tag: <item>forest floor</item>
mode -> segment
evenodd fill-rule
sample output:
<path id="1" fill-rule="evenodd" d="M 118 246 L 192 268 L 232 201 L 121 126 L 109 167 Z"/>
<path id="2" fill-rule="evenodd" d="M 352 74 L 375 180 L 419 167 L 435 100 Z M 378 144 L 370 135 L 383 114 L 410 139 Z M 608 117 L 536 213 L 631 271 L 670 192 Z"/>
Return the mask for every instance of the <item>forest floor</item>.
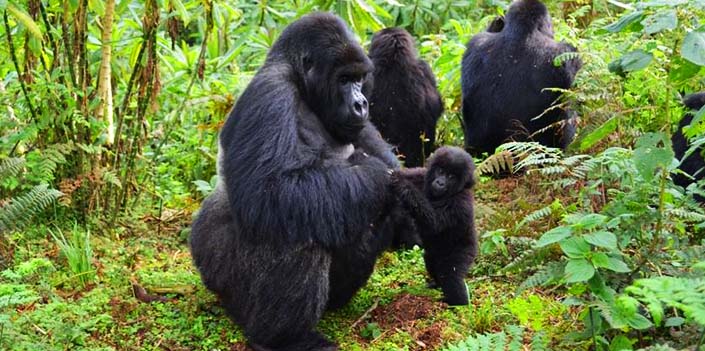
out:
<path id="1" fill-rule="evenodd" d="M 0 349 L 33 350 L 109 350 L 247 350 L 238 327 L 228 320 L 215 297 L 204 288 L 192 263 L 187 244 L 191 213 L 165 210 L 159 219 L 151 215 L 119 224 L 120 234 L 92 233 L 90 241 L 98 279 L 84 287 L 68 273 L 67 262 L 47 229 L 41 226 L 13 235 L 0 244 L 0 252 L 6 259 L 0 263 L 9 268 L 0 274 L 0 286 L 14 290 L 14 301 L 0 301 Z M 517 288 L 526 275 L 502 274 L 500 269 L 520 254 L 521 247 L 508 240 L 506 254 L 500 250 L 488 255 L 480 255 L 467 283 L 472 298 L 468 307 L 449 307 L 439 302 L 440 292 L 426 287 L 426 274 L 420 249 L 385 253 L 378 262 L 374 275 L 348 306 L 339 311 L 325 314 L 319 329 L 341 345 L 341 350 L 441 350 L 474 334 L 504 333 L 509 326 L 515 328 L 508 338 L 525 350 L 536 349 L 530 345 L 537 342 L 549 350 L 586 350 L 586 342 L 571 342 L 570 335 L 583 329 L 577 311 L 562 303 L 565 292 L 549 289 L 530 289 L 517 294 Z M 526 175 L 499 180 L 483 178 L 476 188 L 476 222 L 479 234 L 500 229 L 505 237 L 538 237 L 558 220 L 550 217 L 517 230 L 516 224 L 528 214 L 553 202 L 555 197 L 566 196 L 561 192 L 555 192 Z"/>

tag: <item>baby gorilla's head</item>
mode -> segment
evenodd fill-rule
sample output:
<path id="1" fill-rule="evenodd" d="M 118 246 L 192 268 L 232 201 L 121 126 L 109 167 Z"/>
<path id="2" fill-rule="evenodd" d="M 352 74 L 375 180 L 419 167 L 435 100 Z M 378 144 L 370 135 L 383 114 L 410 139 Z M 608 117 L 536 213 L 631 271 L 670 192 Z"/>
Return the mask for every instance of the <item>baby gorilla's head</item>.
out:
<path id="1" fill-rule="evenodd" d="M 474 175 L 475 166 L 472 157 L 461 148 L 445 146 L 440 148 L 433 153 L 428 160 L 424 191 L 427 197 L 431 200 L 436 200 L 448 198 L 466 189 L 470 189 L 475 184 L 473 173 Z"/>

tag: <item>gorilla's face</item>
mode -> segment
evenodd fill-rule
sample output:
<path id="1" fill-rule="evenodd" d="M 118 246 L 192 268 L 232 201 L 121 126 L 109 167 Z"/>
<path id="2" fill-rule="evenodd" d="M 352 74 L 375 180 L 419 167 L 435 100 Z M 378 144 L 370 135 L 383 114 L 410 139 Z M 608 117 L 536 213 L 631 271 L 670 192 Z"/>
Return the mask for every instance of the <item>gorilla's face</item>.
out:
<path id="1" fill-rule="evenodd" d="M 446 197 L 457 191 L 458 187 L 458 182 L 459 180 L 457 174 L 449 173 L 445 170 L 441 168 L 436 168 L 430 175 L 431 177 L 430 182 L 430 193 L 433 198 L 441 198 Z"/>
<path id="2" fill-rule="evenodd" d="M 306 56 L 303 63 L 305 89 L 308 93 L 306 95 L 306 102 L 316 114 L 331 135 L 339 141 L 346 143 L 356 140 L 359 133 L 369 118 L 368 111 L 368 102 L 363 92 L 363 85 L 367 91 L 370 83 L 366 81 L 372 70 L 372 64 L 356 42 L 351 41 L 338 48 L 332 48 L 321 50 L 314 55 Z"/>
<path id="3" fill-rule="evenodd" d="M 470 155 L 460 148 L 454 147 L 441 147 L 429 158 L 429 170 L 426 176 L 425 183 L 425 188 L 426 194 L 431 200 L 445 199 L 473 186 L 474 182 L 473 174 L 474 170 L 474 164 Z"/>

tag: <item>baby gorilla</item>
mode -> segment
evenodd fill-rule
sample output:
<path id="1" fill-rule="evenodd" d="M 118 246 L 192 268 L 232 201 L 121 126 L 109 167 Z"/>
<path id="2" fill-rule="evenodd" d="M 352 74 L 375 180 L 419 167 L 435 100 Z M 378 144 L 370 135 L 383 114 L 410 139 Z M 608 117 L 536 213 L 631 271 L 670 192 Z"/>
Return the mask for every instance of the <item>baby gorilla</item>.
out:
<path id="1" fill-rule="evenodd" d="M 441 288 L 444 295 L 444 301 L 450 305 L 468 305 L 468 296 L 464 279 L 477 254 L 477 240 L 474 223 L 473 207 L 474 201 L 472 189 L 474 182 L 473 174 L 475 167 L 471 156 L 462 149 L 455 147 L 442 147 L 429 157 L 427 168 L 404 169 L 396 172 L 392 183 L 396 190 L 402 206 L 416 220 L 425 251 L 424 256 L 425 265 L 433 284 Z M 422 183 L 423 194 L 418 190 Z"/>

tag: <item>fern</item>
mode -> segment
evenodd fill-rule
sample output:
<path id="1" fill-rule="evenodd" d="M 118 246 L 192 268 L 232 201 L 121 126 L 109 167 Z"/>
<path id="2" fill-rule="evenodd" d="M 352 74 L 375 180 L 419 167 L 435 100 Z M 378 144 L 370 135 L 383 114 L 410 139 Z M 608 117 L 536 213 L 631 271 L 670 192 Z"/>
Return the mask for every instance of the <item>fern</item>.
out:
<path id="1" fill-rule="evenodd" d="M 8 177 L 12 177 L 16 176 L 20 173 L 23 168 L 25 164 L 25 160 L 23 158 L 15 157 L 10 157 L 12 158 L 7 158 L 0 161 L 0 179 L 4 179 Z"/>
<path id="2" fill-rule="evenodd" d="M 580 57 L 580 53 L 578 52 L 566 52 L 559 55 L 554 58 L 554 66 L 558 67 L 559 66 L 568 61 L 581 58 Z"/>
<path id="3" fill-rule="evenodd" d="M 526 216 L 517 224 L 516 228 L 520 228 L 529 223 L 535 222 L 540 219 L 550 216 L 552 213 L 554 204 L 553 203 L 532 212 Z"/>
<path id="4" fill-rule="evenodd" d="M 557 281 L 562 277 L 565 267 L 565 262 L 550 262 L 544 267 L 525 280 L 517 289 L 517 294 L 527 289 Z"/>
<path id="5" fill-rule="evenodd" d="M 699 223 L 705 221 L 705 215 L 695 212 L 691 211 L 681 208 L 674 208 L 665 210 L 665 214 L 672 217 L 680 219 L 686 222 L 695 222 Z"/>
<path id="6" fill-rule="evenodd" d="M 28 222 L 33 216 L 42 211 L 57 199 L 64 194 L 59 191 L 54 189 L 50 189 L 47 184 L 42 184 L 36 186 L 29 191 L 23 194 L 9 200 L 8 204 L 0 208 L 0 233 L 14 229 L 19 228 Z"/>
<path id="7" fill-rule="evenodd" d="M 513 154 L 509 151 L 500 151 L 492 155 L 487 158 L 481 163 L 476 167 L 476 175 L 489 174 L 498 174 L 504 171 L 514 172 L 514 158 Z"/>
<path id="8" fill-rule="evenodd" d="M 626 292 L 646 304 L 649 308 L 651 315 L 663 315 L 663 307 L 664 305 L 681 310 L 687 319 L 705 327 L 705 279 L 701 278 L 659 277 L 654 278 L 642 279 L 638 280 L 631 286 L 626 288 Z"/>
<path id="9" fill-rule="evenodd" d="M 447 347 L 441 350 L 448 351 L 494 351 L 499 350 L 518 351 L 527 349 L 523 344 L 525 331 L 522 327 L 514 325 L 510 325 L 505 330 L 494 333 L 477 334 L 468 336 L 465 340 Z M 534 333 L 531 339 L 531 346 L 530 350 L 546 350 L 546 346 L 548 341 L 546 337 L 542 332 Z"/>
<path id="10" fill-rule="evenodd" d="M 74 144 L 69 143 L 67 144 L 55 144 L 43 150 L 35 150 L 27 155 L 27 161 L 30 171 L 27 175 L 28 180 L 35 183 L 43 183 L 52 181 L 54 178 L 54 173 L 59 166 L 68 162 L 65 156 L 75 150 Z"/>

